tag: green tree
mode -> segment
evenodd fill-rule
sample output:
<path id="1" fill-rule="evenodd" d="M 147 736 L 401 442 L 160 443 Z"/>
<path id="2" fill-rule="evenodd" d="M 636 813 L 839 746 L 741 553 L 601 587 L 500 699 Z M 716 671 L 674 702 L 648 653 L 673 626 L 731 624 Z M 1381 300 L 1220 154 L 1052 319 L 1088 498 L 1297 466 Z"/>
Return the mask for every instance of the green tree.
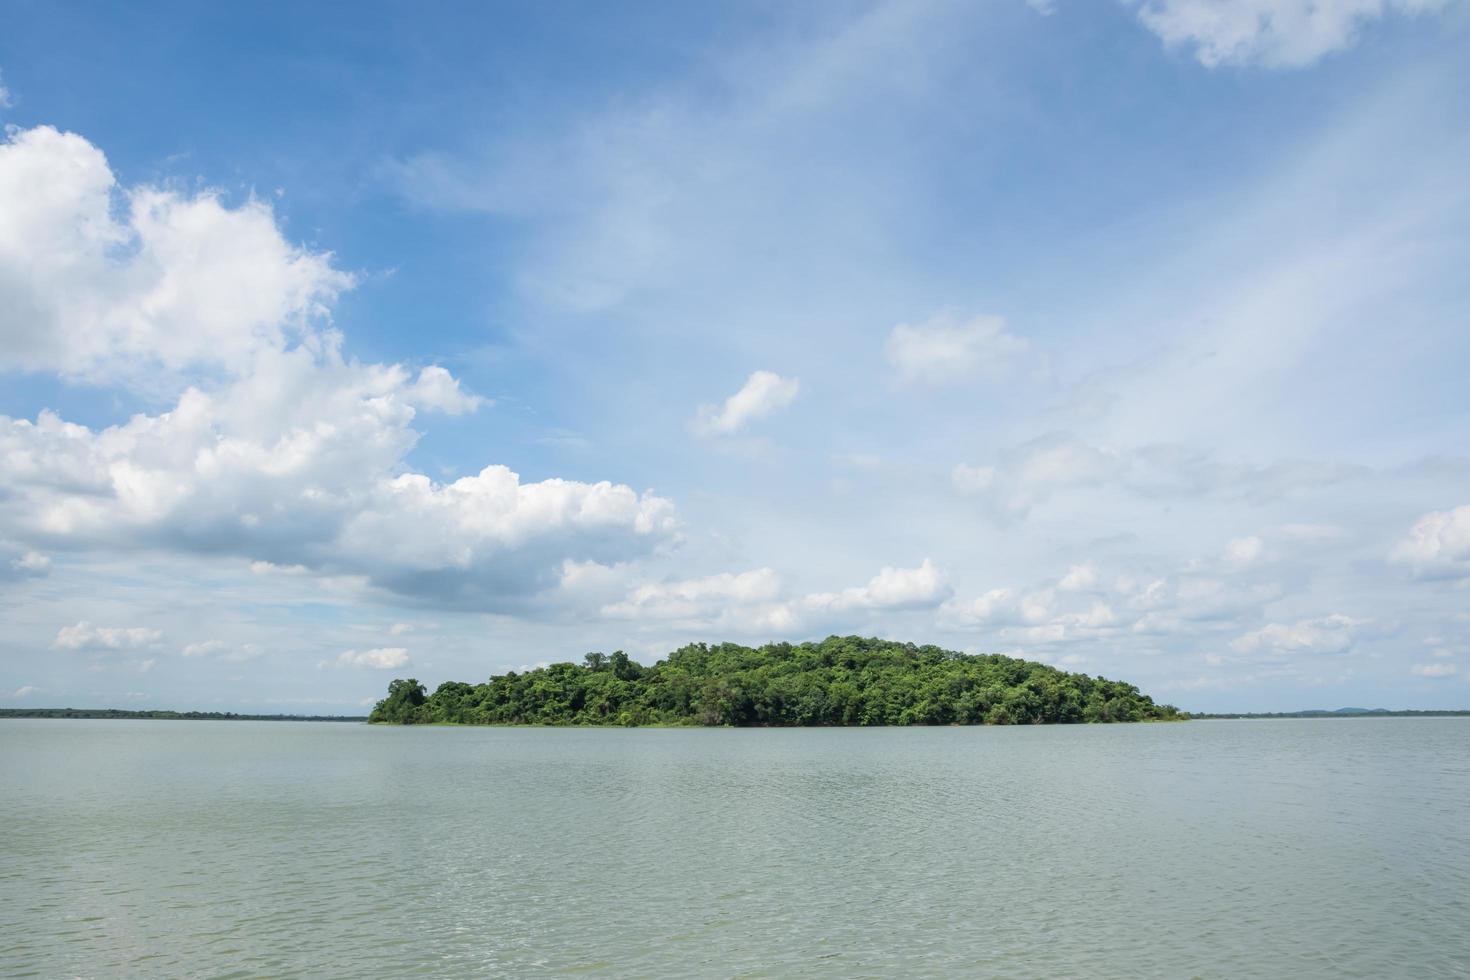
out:
<path id="1" fill-rule="evenodd" d="M 402 724 L 420 723 L 430 720 L 429 712 L 425 710 L 427 700 L 425 687 L 415 679 L 396 679 L 390 682 L 387 697 L 376 704 L 369 717 L 369 722 L 384 722 Z"/>
<path id="2" fill-rule="evenodd" d="M 476 685 L 445 681 L 429 696 L 416 679 L 395 679 L 369 718 L 374 722 L 409 724 L 432 721 L 464 724 L 621 725 L 672 724 L 743 726 L 1017 724 L 1164 720 L 1188 717 L 1170 705 L 1157 705 L 1133 685 L 998 655 L 967 655 L 934 647 L 849 636 L 796 645 L 780 643 L 754 648 L 728 644 L 689 644 L 647 668 L 620 652 L 586 654 L 580 664 L 558 663 L 524 673 L 508 672 Z"/>

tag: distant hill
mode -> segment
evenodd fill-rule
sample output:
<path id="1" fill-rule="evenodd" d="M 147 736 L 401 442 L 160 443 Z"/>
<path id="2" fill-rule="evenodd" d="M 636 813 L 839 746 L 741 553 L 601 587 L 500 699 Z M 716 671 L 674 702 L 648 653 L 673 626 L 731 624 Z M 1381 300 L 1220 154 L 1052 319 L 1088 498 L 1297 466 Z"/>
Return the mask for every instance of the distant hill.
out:
<path id="1" fill-rule="evenodd" d="M 394 679 L 368 720 L 395 724 L 570 725 L 836 726 L 1026 724 L 1173 720 L 1187 717 L 1171 705 L 1159 705 L 1133 685 L 1000 655 L 970 655 L 938 648 L 871 638 L 834 636 L 818 643 L 775 643 L 757 649 L 731 644 L 690 644 L 647 668 L 619 652 L 587 654 L 582 664 L 558 663 L 524 673 L 511 672 L 479 684 L 445 681 L 430 695 L 416 679 Z"/>
<path id="2" fill-rule="evenodd" d="M 1440 710 L 1436 709 L 1414 710 L 1393 710 L 1381 708 L 1368 709 L 1353 707 L 1345 707 L 1333 710 L 1315 709 L 1287 712 L 1257 713 L 1191 713 L 1189 717 L 1199 719 L 1260 719 L 1283 718 L 1352 718 L 1375 717 L 1449 717 L 1470 716 L 1470 710 Z"/>

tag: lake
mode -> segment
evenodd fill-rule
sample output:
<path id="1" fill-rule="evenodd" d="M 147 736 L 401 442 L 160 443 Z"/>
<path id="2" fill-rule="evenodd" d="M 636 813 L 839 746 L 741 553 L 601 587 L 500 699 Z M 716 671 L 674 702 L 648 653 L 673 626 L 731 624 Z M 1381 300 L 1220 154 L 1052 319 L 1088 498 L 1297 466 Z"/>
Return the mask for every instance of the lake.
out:
<path id="1" fill-rule="evenodd" d="M 1194 722 L 1111 726 L 833 730 L 380 728 L 354 724 L 21 720 L 0 721 L 0 976 L 527 976 L 1464 977 L 1470 974 L 1470 718 Z"/>

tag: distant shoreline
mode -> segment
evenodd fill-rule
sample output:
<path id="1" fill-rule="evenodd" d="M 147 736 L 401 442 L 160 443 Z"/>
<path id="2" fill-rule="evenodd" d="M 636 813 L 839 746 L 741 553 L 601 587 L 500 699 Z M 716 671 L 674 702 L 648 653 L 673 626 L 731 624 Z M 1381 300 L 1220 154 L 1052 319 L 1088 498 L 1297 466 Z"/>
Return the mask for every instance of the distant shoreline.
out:
<path id="1" fill-rule="evenodd" d="M 0 719 L 11 718 L 100 719 L 148 720 L 258 721 L 367 722 L 367 716 L 264 714 L 244 714 L 228 712 L 104 709 L 48 708 L 0 708 Z"/>
<path id="2" fill-rule="evenodd" d="M 1470 717 L 1470 710 L 1407 709 L 1403 710 L 1374 709 L 1370 710 L 1346 711 L 1311 710 L 1290 712 L 1189 713 L 1192 720 L 1304 719 L 1326 718 L 1331 719 L 1379 718 L 1388 717 Z"/>
<path id="3" fill-rule="evenodd" d="M 245 714 L 230 712 L 55 708 L 0 708 L 0 720 L 23 718 L 99 720 L 168 720 L 326 722 L 366 723 L 369 716 L 266 714 Z M 1331 719 L 1402 717 L 1470 717 L 1470 710 L 1407 709 L 1403 710 L 1381 710 L 1341 711 L 1313 710 L 1288 712 L 1188 713 L 1189 720 Z M 626 727 L 618 724 L 564 726 L 540 724 L 469 726 L 440 722 L 441 727 L 506 727 L 529 728 L 567 727 Z M 684 728 L 699 726 L 665 724 L 638 727 Z M 852 727 L 848 726 L 753 726 L 758 727 Z M 940 725 L 920 727 L 956 727 Z M 879 726 L 884 727 L 915 727 L 911 726 Z"/>

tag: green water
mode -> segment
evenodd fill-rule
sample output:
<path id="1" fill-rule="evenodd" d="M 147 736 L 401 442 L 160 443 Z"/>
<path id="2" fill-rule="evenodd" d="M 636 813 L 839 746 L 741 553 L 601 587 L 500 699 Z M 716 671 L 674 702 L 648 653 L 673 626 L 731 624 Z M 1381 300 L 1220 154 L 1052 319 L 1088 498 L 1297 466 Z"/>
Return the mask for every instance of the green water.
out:
<path id="1" fill-rule="evenodd" d="M 0 976 L 545 976 L 1462 977 L 1470 975 L 1470 718 L 1197 722 L 1130 726 L 844 730 L 575 730 L 407 728 L 243 722 L 3 721 L 0 730 Z"/>

